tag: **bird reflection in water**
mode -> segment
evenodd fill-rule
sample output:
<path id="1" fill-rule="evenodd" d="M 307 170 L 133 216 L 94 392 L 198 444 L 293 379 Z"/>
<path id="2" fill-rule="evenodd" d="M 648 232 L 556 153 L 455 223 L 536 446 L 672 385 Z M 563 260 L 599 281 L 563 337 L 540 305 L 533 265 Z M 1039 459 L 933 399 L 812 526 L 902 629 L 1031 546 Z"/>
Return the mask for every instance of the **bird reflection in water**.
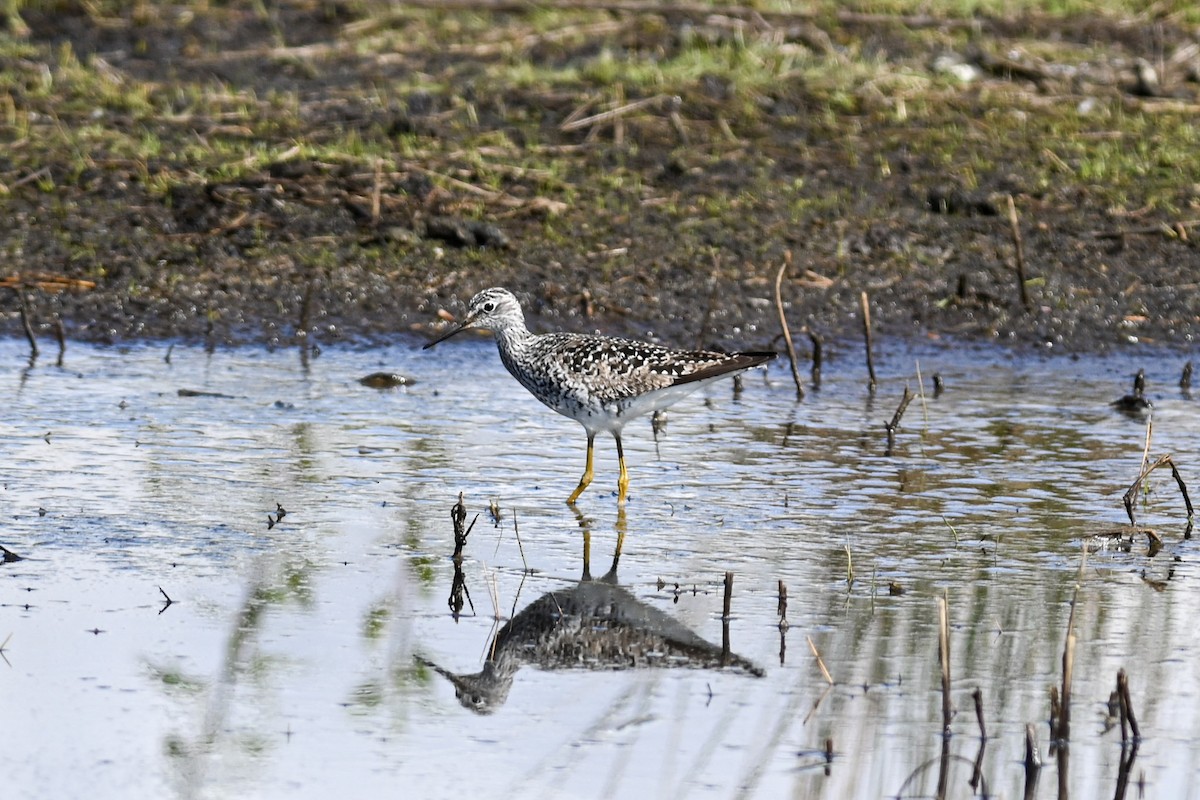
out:
<path id="1" fill-rule="evenodd" d="M 586 519 L 576 510 L 583 533 L 583 570 L 581 579 L 574 587 L 548 592 L 522 610 L 499 630 L 492 642 L 481 672 L 460 675 L 418 656 L 416 661 L 436 671 L 453 684 L 461 705 L 484 715 L 505 704 L 516 673 L 526 664 L 549 670 L 577 669 L 599 671 L 658 668 L 724 669 L 756 677 L 764 676 L 763 668 L 719 645 L 712 644 L 669 615 L 639 599 L 617 584 L 617 572 L 625 531 L 624 512 L 620 508 L 617 524 L 618 538 L 610 570 L 598 580 L 590 576 L 590 531 Z"/>

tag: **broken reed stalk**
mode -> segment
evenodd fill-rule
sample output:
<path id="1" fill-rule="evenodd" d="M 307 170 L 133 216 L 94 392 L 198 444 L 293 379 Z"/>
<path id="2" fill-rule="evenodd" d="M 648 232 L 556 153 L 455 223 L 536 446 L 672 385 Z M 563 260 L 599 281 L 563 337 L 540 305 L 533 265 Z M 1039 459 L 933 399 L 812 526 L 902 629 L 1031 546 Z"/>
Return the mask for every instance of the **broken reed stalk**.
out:
<path id="1" fill-rule="evenodd" d="M 876 377 L 873 362 L 872 331 L 869 300 L 867 292 L 863 291 L 860 298 L 866 353 L 866 360 L 869 378 L 868 391 L 873 393 L 876 387 Z"/>
<path id="2" fill-rule="evenodd" d="M 892 421 L 883 423 L 883 427 L 888 429 L 888 455 L 892 455 L 892 447 L 895 443 L 896 433 L 896 428 L 900 428 L 900 419 L 908 408 L 908 403 L 912 403 L 912 391 L 908 390 L 908 384 L 905 384 L 904 391 L 904 397 L 900 397 L 900 404 L 896 409 L 896 413 L 892 415 Z"/>
<path id="3" fill-rule="evenodd" d="M 979 727 L 981 740 L 987 741 L 987 736 L 983 710 L 982 692 L 981 688 L 976 687 L 972 694 L 977 721 Z"/>
<path id="4" fill-rule="evenodd" d="M 788 590 L 781 578 L 778 582 L 778 599 L 777 612 L 780 619 L 779 626 L 782 631 L 788 628 L 787 616 L 788 600 Z"/>
<path id="5" fill-rule="evenodd" d="M 463 557 L 462 552 L 465 546 L 469 534 L 478 518 L 478 513 L 468 526 L 465 525 L 466 513 L 464 494 L 460 491 L 458 502 L 451 508 L 451 516 L 454 533 L 455 547 L 453 557 L 456 563 L 461 563 Z"/>
<path id="6" fill-rule="evenodd" d="M 1056 739 L 1062 744 L 1070 740 L 1070 706 L 1073 677 L 1074 655 L 1076 640 L 1074 629 L 1075 612 L 1077 607 L 1079 587 L 1077 583 L 1072 600 L 1062 660 L 1063 675 L 1060 696 L 1057 728 L 1055 732 Z"/>
<path id="7" fill-rule="evenodd" d="M 65 329 L 61 319 L 55 320 L 55 334 L 59 348 L 56 363 L 56 367 L 63 367 L 66 345 L 65 338 Z"/>
<path id="8" fill-rule="evenodd" d="M 1123 500 L 1131 525 L 1136 525 L 1134 509 L 1135 501 L 1139 488 L 1149 474 L 1156 469 L 1164 465 L 1170 465 L 1173 476 L 1179 488 L 1185 503 L 1189 522 L 1194 518 L 1194 510 L 1185 484 L 1170 454 L 1164 454 L 1151 464 L 1145 467 L 1123 496 Z"/>
<path id="9" fill-rule="evenodd" d="M 1132 731 L 1134 742 L 1140 741 L 1140 730 L 1131 703 L 1127 673 L 1122 667 L 1118 672 L 1117 683 L 1121 723 L 1122 739 L 1123 745 L 1127 740 L 1127 724 Z"/>
<path id="10" fill-rule="evenodd" d="M 724 586 L 723 609 L 723 614 L 722 619 L 728 621 L 731 617 L 731 602 L 733 586 L 733 573 L 727 571 L 724 575 Z"/>
<path id="11" fill-rule="evenodd" d="M 514 533 L 518 546 L 520 555 L 522 559 L 524 571 L 529 574 L 530 570 L 523 550 L 523 546 L 519 534 L 519 527 L 516 508 L 514 507 L 512 511 L 514 528 Z"/>
<path id="12" fill-rule="evenodd" d="M 793 341 L 784 311 L 781 293 L 781 289 L 783 277 L 791 263 L 792 258 L 791 251 L 787 250 L 784 255 L 784 262 L 778 270 L 775 281 L 775 302 L 788 355 L 791 370 L 796 389 L 797 400 L 804 400 L 803 384 L 798 370 L 796 353 Z"/>
<path id="13" fill-rule="evenodd" d="M 19 306 L 20 316 L 23 328 L 31 349 L 31 358 L 36 358 L 39 354 L 39 349 L 33 331 L 26 299 L 24 292 L 18 287 L 16 291 L 19 301 Z"/>
<path id="14" fill-rule="evenodd" d="M 724 591 L 722 625 L 722 666 L 728 663 L 731 656 L 730 634 L 731 603 L 733 584 L 733 573 L 728 571 L 724 575 Z"/>
<path id="15" fill-rule="evenodd" d="M 1193 370 L 1193 362 L 1189 360 L 1183 368 L 1179 383 L 1179 388 L 1186 393 L 1191 389 Z"/>
<path id="16" fill-rule="evenodd" d="M 821 381 L 822 357 L 822 339 L 814 332 L 809 329 L 808 333 L 812 347 L 812 358 L 811 377 L 814 388 L 819 389 Z"/>
<path id="17" fill-rule="evenodd" d="M 1035 724 L 1027 723 L 1025 731 L 1025 749 L 1024 764 L 1027 774 L 1039 770 L 1042 765 Z"/>
<path id="18" fill-rule="evenodd" d="M 835 683 L 822 658 L 811 636 L 807 636 L 806 639 L 811 651 L 816 659 L 820 672 L 830 687 Z"/>
<path id="19" fill-rule="evenodd" d="M 1149 454 L 1151 446 L 1153 429 L 1153 418 L 1148 416 L 1146 423 L 1143 452 L 1141 462 L 1140 469 L 1144 470 L 1149 460 Z"/>
<path id="20" fill-rule="evenodd" d="M 1007 197 L 1008 216 L 1015 248 L 1015 258 L 1020 301 L 1023 307 L 1027 310 L 1031 308 L 1031 302 L 1027 292 L 1026 281 L 1024 248 L 1014 201 L 1010 193 Z"/>
<path id="21" fill-rule="evenodd" d="M 949 735 L 952 715 L 950 657 L 950 641 L 947 598 L 945 594 L 937 599 L 939 626 L 939 657 L 941 670 L 942 688 L 943 732 L 944 737 Z"/>

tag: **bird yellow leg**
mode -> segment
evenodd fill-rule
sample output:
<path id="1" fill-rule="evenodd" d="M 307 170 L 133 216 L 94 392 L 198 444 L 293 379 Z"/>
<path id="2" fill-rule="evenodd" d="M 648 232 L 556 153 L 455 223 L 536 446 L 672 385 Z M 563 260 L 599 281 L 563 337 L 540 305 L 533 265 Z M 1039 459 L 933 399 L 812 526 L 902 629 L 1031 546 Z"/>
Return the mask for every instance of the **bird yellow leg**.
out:
<path id="1" fill-rule="evenodd" d="M 626 501 L 629 484 L 629 478 L 623 453 L 623 449 L 621 439 L 619 435 L 614 433 L 618 456 L 619 463 L 618 496 L 618 504 L 620 508 Z"/>
<path id="2" fill-rule="evenodd" d="M 594 476 L 593 465 L 594 441 L 594 435 L 590 433 L 588 435 L 585 470 L 576 489 L 572 493 L 566 502 L 572 506 L 577 499 L 592 481 Z"/>

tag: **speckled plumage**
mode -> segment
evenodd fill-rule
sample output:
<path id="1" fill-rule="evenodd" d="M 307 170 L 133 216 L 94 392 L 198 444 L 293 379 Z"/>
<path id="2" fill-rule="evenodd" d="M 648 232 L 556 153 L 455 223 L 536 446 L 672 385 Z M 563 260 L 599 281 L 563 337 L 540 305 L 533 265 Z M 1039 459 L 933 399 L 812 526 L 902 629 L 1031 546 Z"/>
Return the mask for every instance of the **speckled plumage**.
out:
<path id="1" fill-rule="evenodd" d="M 502 361 L 510 373 L 545 405 L 583 425 L 589 437 L 586 473 L 569 500 L 571 504 L 591 481 L 593 441 L 597 432 L 606 431 L 615 436 L 621 469 L 619 500 L 623 503 L 628 482 L 619 434 L 627 420 L 667 407 L 707 383 L 768 361 L 775 353 L 752 352 L 727 354 L 705 351 L 683 351 L 649 343 L 596 335 L 564 333 L 534 334 L 529 331 L 518 300 L 504 288 L 491 288 L 474 295 L 463 321 L 429 344 L 426 349 L 470 327 L 493 331 Z"/>

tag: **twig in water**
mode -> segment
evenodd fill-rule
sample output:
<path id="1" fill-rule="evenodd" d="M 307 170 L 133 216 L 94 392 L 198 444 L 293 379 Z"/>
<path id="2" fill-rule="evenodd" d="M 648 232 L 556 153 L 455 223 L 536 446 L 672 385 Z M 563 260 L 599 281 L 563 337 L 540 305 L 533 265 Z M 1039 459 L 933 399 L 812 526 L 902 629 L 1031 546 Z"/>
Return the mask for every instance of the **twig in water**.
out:
<path id="1" fill-rule="evenodd" d="M 784 262 L 780 267 L 777 273 L 775 283 L 775 297 L 776 307 L 789 358 L 789 362 L 796 389 L 797 400 L 804 400 L 804 391 L 798 368 L 795 348 L 785 314 L 781 294 L 781 288 L 783 277 L 791 262 L 791 251 L 787 250 L 784 256 Z"/>
<path id="2" fill-rule="evenodd" d="M 1139 488 L 1147 476 L 1156 469 L 1164 465 L 1170 465 L 1173 475 L 1184 499 L 1189 523 L 1194 517 L 1194 510 L 1185 484 L 1170 454 L 1164 454 L 1152 463 L 1145 467 L 1123 496 L 1123 500 L 1131 525 L 1136 526 L 1134 509 L 1135 501 Z"/>
<path id="3" fill-rule="evenodd" d="M 953 711 L 951 696 L 950 647 L 950 637 L 947 600 L 945 592 L 942 597 L 937 598 L 939 625 L 939 657 L 941 670 L 942 686 L 943 736 L 950 735 L 950 727 Z"/>
<path id="4" fill-rule="evenodd" d="M 521 556 L 523 564 L 523 568 L 527 574 L 530 570 L 523 550 L 523 546 L 519 534 L 519 527 L 516 510 L 515 506 L 512 511 L 515 537 L 518 544 L 519 552 Z"/>
<path id="5" fill-rule="evenodd" d="M 1008 216 L 1015 248 L 1015 258 L 1020 301 L 1023 307 L 1027 310 L 1031 308 L 1031 302 L 1027 292 L 1025 270 L 1025 261 L 1022 237 L 1020 231 L 1017 214 L 1013 198 L 1010 193 L 1007 197 Z"/>
<path id="6" fill-rule="evenodd" d="M 727 620 L 731 618 L 731 603 L 733 584 L 733 573 L 727 571 L 724 575 L 724 583 L 723 612 L 722 619 Z"/>
<path id="7" fill-rule="evenodd" d="M 1193 370 L 1193 362 L 1189 360 L 1183 368 L 1179 383 L 1180 388 L 1186 393 L 1191 389 Z"/>
<path id="8" fill-rule="evenodd" d="M 807 642 L 817 662 L 821 674 L 829 685 L 833 686 L 835 682 L 827 668 L 811 636 L 806 636 Z"/>
<path id="9" fill-rule="evenodd" d="M 960 539 L 956 529 L 943 515 L 941 518 L 942 520 L 950 530 L 954 538 L 956 546 L 960 543 Z"/>
<path id="10" fill-rule="evenodd" d="M 1149 459 L 1149 454 L 1152 438 L 1152 417 L 1147 417 L 1144 441 L 1144 445 L 1140 469 L 1144 470 Z"/>
<path id="11" fill-rule="evenodd" d="M 789 626 L 787 619 L 788 595 L 787 588 L 781 578 L 778 582 L 778 602 L 777 611 L 779 618 L 779 627 L 781 631 L 786 631 Z"/>
<path id="12" fill-rule="evenodd" d="M 863 291 L 860 296 L 866 355 L 866 360 L 869 377 L 868 391 L 873 393 L 876 387 L 876 377 L 873 363 L 872 346 L 872 330 L 870 314 L 870 307 L 867 292 Z"/>
<path id="13" fill-rule="evenodd" d="M 982 688 L 976 687 L 972 695 L 974 703 L 975 711 L 980 732 L 980 738 L 985 741 L 987 737 L 984 719 L 982 699 Z"/>
<path id="14" fill-rule="evenodd" d="M 1074 628 L 1075 613 L 1077 606 L 1079 586 L 1077 583 L 1072 599 L 1062 660 L 1063 673 L 1059 707 L 1057 731 L 1055 731 L 1056 739 L 1060 742 L 1068 742 L 1070 737 L 1070 705 L 1073 676 L 1074 654 L 1076 639 Z M 1086 559 L 1086 544 L 1083 551 Z"/>
<path id="15" fill-rule="evenodd" d="M 1042 766 L 1040 752 L 1037 740 L 1036 727 L 1031 723 L 1027 723 L 1025 731 L 1025 749 L 1024 764 L 1028 783 L 1031 775 L 1035 777 Z M 1026 797 L 1031 796 L 1027 790 Z"/>
<path id="16" fill-rule="evenodd" d="M 885 455 L 891 456 L 893 452 L 895 440 L 895 433 L 898 428 L 901 419 L 911 401 L 913 396 L 907 384 L 906 384 L 902 398 L 890 422 L 886 422 L 885 426 L 887 433 L 887 446 Z"/>
<path id="17" fill-rule="evenodd" d="M 174 602 L 161 587 L 158 587 L 160 592 L 165 599 L 165 603 L 159 611 L 158 614 L 160 615 L 168 609 Z"/>
<path id="18" fill-rule="evenodd" d="M 812 358 L 811 377 L 814 388 L 819 389 L 821 381 L 822 359 L 822 339 L 813 331 L 809 329 L 808 333 L 812 347 Z"/>
<path id="19" fill-rule="evenodd" d="M 63 367 L 66 346 L 65 337 L 65 330 L 61 319 L 55 320 L 55 333 L 59 348 L 56 362 L 56 366 Z"/>
<path id="20" fill-rule="evenodd" d="M 854 573 L 851 552 L 849 546 L 845 544 L 845 550 L 847 557 L 847 584 L 848 590 L 851 589 L 854 579 Z"/>
<path id="21" fill-rule="evenodd" d="M 1121 719 L 1122 739 L 1123 743 L 1127 741 L 1126 725 L 1130 728 L 1135 742 L 1140 740 L 1140 730 L 1131 703 L 1127 673 L 1122 667 L 1118 672 L 1117 679 L 1117 687 Z"/>
<path id="22" fill-rule="evenodd" d="M 20 316 L 23 328 L 31 349 L 30 355 L 31 359 L 36 359 L 39 353 L 39 349 L 33 331 L 26 299 L 24 292 L 19 288 L 15 289 L 18 297 Z"/>
<path id="23" fill-rule="evenodd" d="M 461 563 L 463 557 L 462 553 L 470 533 L 478 517 L 478 513 L 468 526 L 465 525 L 466 513 L 464 494 L 460 491 L 458 502 L 451 508 L 451 516 L 454 534 L 455 547 L 453 557 L 455 561 Z"/>
<path id="24" fill-rule="evenodd" d="M 728 664 L 731 656 L 730 636 L 731 606 L 733 583 L 733 573 L 728 571 L 724 574 L 724 590 L 722 624 L 722 665 Z"/>

